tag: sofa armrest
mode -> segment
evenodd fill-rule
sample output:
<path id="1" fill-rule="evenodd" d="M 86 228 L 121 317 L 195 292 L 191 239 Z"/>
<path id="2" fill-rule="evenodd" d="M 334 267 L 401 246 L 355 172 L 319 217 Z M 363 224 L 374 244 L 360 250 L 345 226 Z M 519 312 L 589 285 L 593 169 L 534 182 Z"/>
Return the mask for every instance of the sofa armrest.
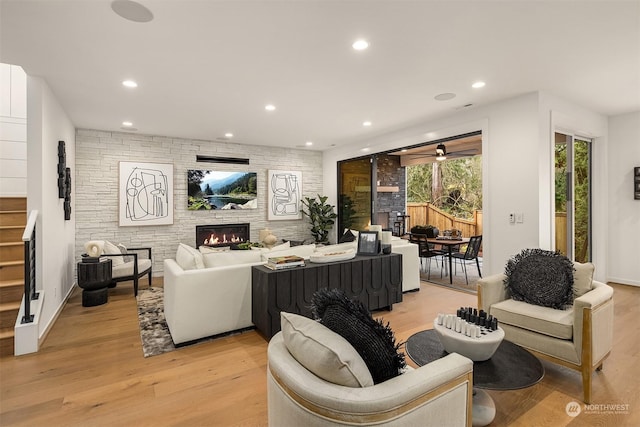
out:
<path id="1" fill-rule="evenodd" d="M 494 275 L 479 279 L 477 283 L 478 291 L 478 308 L 490 313 L 490 308 L 492 304 L 511 298 L 504 284 L 506 277 L 503 273 Z"/>

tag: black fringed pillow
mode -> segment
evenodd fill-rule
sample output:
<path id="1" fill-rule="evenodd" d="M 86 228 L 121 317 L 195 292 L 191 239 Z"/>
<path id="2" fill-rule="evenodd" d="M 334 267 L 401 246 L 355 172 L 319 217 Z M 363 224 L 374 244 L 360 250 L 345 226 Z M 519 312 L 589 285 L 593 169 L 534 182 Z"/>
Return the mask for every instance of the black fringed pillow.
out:
<path id="1" fill-rule="evenodd" d="M 341 243 L 352 242 L 356 240 L 356 237 L 351 230 L 347 229 L 346 229 L 344 233 L 340 238 L 338 242 L 339 243 Z"/>
<path id="2" fill-rule="evenodd" d="M 399 375 L 406 366 L 404 354 L 398 351 L 400 344 L 396 344 L 395 336 L 388 323 L 384 325 L 381 320 L 374 320 L 366 307 L 359 301 L 351 301 L 341 289 L 321 289 L 315 293 L 312 299 L 312 311 L 314 316 L 324 325 L 344 338 L 353 346 L 364 361 L 368 368 L 375 384 L 377 384 Z"/>
<path id="3" fill-rule="evenodd" d="M 508 261 L 505 271 L 506 276 L 505 285 L 514 300 L 522 301 L 532 304 L 558 309 L 562 309 L 573 304 L 574 287 L 573 262 L 560 253 L 538 249 L 526 249 Z"/>

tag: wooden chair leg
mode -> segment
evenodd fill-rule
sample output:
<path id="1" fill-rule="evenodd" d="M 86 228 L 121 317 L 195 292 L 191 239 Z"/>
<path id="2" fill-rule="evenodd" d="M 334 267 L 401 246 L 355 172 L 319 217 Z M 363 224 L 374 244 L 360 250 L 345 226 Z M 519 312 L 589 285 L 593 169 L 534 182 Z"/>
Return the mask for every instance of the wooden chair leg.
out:
<path id="1" fill-rule="evenodd" d="M 591 403 L 592 381 L 592 374 L 591 370 L 589 366 L 583 366 L 582 369 L 583 391 L 584 397 L 584 403 L 589 404 Z"/>

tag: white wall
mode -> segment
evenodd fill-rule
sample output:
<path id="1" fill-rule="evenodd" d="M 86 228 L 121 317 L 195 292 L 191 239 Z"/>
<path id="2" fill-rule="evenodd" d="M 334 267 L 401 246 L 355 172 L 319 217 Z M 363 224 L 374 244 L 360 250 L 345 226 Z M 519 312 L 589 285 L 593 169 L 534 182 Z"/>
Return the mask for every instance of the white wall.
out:
<path id="1" fill-rule="evenodd" d="M 483 133 L 483 181 L 484 253 L 483 274 L 487 275 L 502 272 L 507 260 L 522 249 L 531 247 L 552 248 L 550 200 L 552 196 L 550 155 L 552 144 L 552 110 L 561 116 L 576 117 L 576 123 L 596 121 L 596 128 L 601 129 L 601 123 L 606 120 L 602 116 L 585 111 L 550 95 L 536 92 L 484 106 L 463 111 L 394 133 L 356 142 L 324 153 L 324 190 L 335 202 L 337 195 L 337 161 L 368 154 L 361 149 L 366 148 L 372 153 L 478 130 Z M 510 212 L 523 213 L 524 222 L 520 224 L 510 224 L 508 218 Z M 598 170 L 606 170 L 606 156 L 596 159 Z M 606 260 L 600 256 L 596 264 L 597 270 L 606 271 Z M 597 244 L 606 245 L 605 230 L 598 234 Z M 598 201 L 603 197 L 606 185 L 596 188 Z"/>
<path id="2" fill-rule="evenodd" d="M 633 167 L 640 167 L 640 111 L 617 116 L 609 118 L 609 143 L 610 149 L 608 158 L 609 162 L 609 197 L 604 204 L 608 209 L 609 220 L 608 235 L 609 242 L 608 261 L 608 280 L 619 283 L 640 286 L 640 200 L 634 200 L 633 193 Z"/>
<path id="3" fill-rule="evenodd" d="M 76 258 L 80 257 L 88 240 L 109 240 L 116 244 L 121 243 L 129 247 L 152 246 L 153 275 L 163 276 L 163 259 L 174 258 L 179 242 L 195 247 L 195 225 L 250 223 L 251 241 L 258 241 L 259 230 L 268 226 L 276 237 L 297 240 L 312 239 L 308 218 L 299 220 L 267 221 L 267 171 L 271 169 L 294 170 L 302 172 L 303 195 L 313 197 L 322 192 L 322 155 L 319 151 L 259 146 L 119 132 L 79 129 L 76 135 L 76 224 Z M 118 223 L 118 174 L 120 161 L 142 161 L 174 164 L 174 225 L 120 227 Z M 258 209 L 252 210 L 225 210 L 187 211 L 187 173 L 189 169 L 257 172 Z M 196 154 L 215 156 L 249 158 L 250 165 L 239 165 L 196 162 Z"/>
<path id="4" fill-rule="evenodd" d="M 21 67 L 7 64 L 0 64 L 0 197 L 27 197 L 27 110 L 26 103 L 27 93 L 26 74 Z"/>
<path id="5" fill-rule="evenodd" d="M 37 263 L 36 278 L 37 288 L 44 291 L 44 300 L 39 331 L 41 337 L 60 309 L 65 298 L 72 288 L 74 282 L 75 262 L 74 252 L 75 236 L 75 183 L 72 179 L 71 203 L 72 207 L 71 221 L 64 221 L 63 199 L 58 198 L 57 176 L 58 154 L 58 140 L 66 141 L 66 165 L 72 168 L 73 177 L 75 158 L 75 130 L 74 126 L 43 79 L 29 76 L 27 82 L 28 127 L 27 132 L 27 157 L 29 172 L 27 187 L 27 203 L 29 211 L 36 209 L 40 212 L 37 223 Z"/>

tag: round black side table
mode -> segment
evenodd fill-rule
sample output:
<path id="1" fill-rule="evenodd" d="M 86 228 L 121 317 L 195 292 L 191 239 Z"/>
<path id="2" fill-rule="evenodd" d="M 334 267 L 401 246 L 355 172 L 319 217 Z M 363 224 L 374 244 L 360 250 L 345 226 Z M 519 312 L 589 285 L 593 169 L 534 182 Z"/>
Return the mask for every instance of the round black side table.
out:
<path id="1" fill-rule="evenodd" d="M 83 260 L 77 264 L 77 271 L 78 285 L 83 289 L 82 300 L 83 307 L 89 307 L 101 305 L 107 303 L 108 299 L 108 286 L 111 282 L 112 278 L 112 261 L 108 258 L 99 258 L 83 257 Z"/>

